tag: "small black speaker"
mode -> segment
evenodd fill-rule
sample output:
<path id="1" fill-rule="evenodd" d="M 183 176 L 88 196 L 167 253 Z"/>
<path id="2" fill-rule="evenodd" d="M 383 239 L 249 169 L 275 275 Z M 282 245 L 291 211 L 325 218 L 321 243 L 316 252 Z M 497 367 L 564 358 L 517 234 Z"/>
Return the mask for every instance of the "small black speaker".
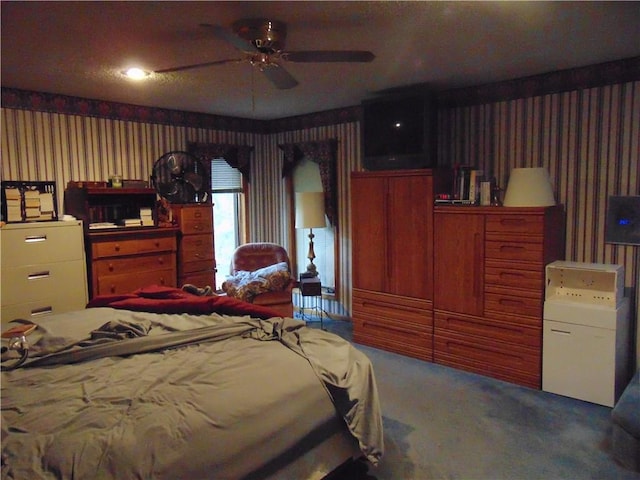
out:
<path id="1" fill-rule="evenodd" d="M 610 196 L 608 200 L 605 235 L 605 242 L 609 243 L 633 245 L 640 245 L 640 196 Z"/>

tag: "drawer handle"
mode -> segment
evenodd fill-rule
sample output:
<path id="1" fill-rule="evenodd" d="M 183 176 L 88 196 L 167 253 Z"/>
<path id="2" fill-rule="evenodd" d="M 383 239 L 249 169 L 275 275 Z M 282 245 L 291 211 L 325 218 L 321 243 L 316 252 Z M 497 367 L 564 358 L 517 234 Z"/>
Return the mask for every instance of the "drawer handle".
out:
<path id="1" fill-rule="evenodd" d="M 49 277 L 50 275 L 50 271 L 42 271 L 40 272 L 36 272 L 28 275 L 28 280 L 35 280 Z"/>
<path id="2" fill-rule="evenodd" d="M 524 277 L 524 275 L 520 273 L 510 272 L 500 272 L 499 277 L 502 278 L 520 278 Z"/>
<path id="3" fill-rule="evenodd" d="M 515 226 L 527 224 L 526 219 L 520 218 L 504 218 L 500 220 L 501 225 L 504 225 L 509 226 L 507 225 Z"/>
<path id="4" fill-rule="evenodd" d="M 498 302 L 502 305 L 519 306 L 524 304 L 524 302 L 510 299 L 506 299 L 502 298 Z"/>
<path id="5" fill-rule="evenodd" d="M 115 294 L 116 293 L 116 289 L 115 285 L 111 285 L 109 289 L 112 294 Z"/>
<path id="6" fill-rule="evenodd" d="M 196 253 L 194 256 L 194 257 L 200 259 L 198 258 L 202 258 L 202 255 L 200 253 Z"/>
<path id="7" fill-rule="evenodd" d="M 160 283 L 161 285 L 165 285 L 165 281 L 164 277 L 161 277 L 160 279 Z"/>
<path id="8" fill-rule="evenodd" d="M 156 248 L 159 248 L 161 244 L 160 245 L 160 241 L 154 241 L 156 242 L 154 244 Z"/>
<path id="9" fill-rule="evenodd" d="M 52 312 L 53 312 L 53 308 L 50 306 L 44 306 L 46 307 L 42 307 L 31 310 L 31 316 L 38 316 L 48 314 Z"/>
<path id="10" fill-rule="evenodd" d="M 42 242 L 47 240 L 47 236 L 45 235 L 30 235 L 25 237 L 25 243 L 31 243 Z"/>
<path id="11" fill-rule="evenodd" d="M 570 331 L 560 330 L 552 328 L 551 331 L 551 332 L 560 334 L 565 335 L 571 335 L 571 333 Z"/>
<path id="12" fill-rule="evenodd" d="M 501 245 L 500 247 L 500 251 L 506 252 L 509 251 L 521 251 L 525 249 L 523 246 L 513 245 Z"/>
<path id="13" fill-rule="evenodd" d="M 203 225 L 197 224 L 193 226 L 194 230 L 202 230 L 202 226 Z"/>
<path id="14" fill-rule="evenodd" d="M 415 335 L 415 330 L 407 328 L 398 327 L 397 325 L 387 325 L 389 324 L 381 325 L 377 324 L 379 323 L 368 321 L 363 321 L 363 327 L 365 326 L 380 327 L 385 328 L 389 330 L 396 331 L 401 333 Z"/>
<path id="15" fill-rule="evenodd" d="M 157 261 L 158 261 L 159 264 L 163 265 L 164 263 L 164 257 L 158 257 Z"/>
<path id="16" fill-rule="evenodd" d="M 116 243 L 114 246 L 114 250 L 117 252 L 119 252 L 121 248 L 120 244 Z"/>
<path id="17" fill-rule="evenodd" d="M 108 266 L 108 270 L 111 272 L 115 271 L 114 270 L 114 265 L 111 263 L 109 263 Z"/>
<path id="18" fill-rule="evenodd" d="M 198 218 L 202 217 L 202 213 L 202 212 L 198 211 L 194 212 L 194 218 Z"/>

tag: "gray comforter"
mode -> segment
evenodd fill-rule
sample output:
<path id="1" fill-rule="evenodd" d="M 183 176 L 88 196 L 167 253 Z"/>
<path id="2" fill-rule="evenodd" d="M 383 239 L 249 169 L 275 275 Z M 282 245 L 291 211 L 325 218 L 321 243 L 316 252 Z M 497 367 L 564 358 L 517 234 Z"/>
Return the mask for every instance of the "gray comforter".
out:
<path id="1" fill-rule="evenodd" d="M 129 312 L 105 307 L 54 316 L 42 322 L 29 339 L 33 344 L 29 359 L 21 369 L 2 373 L 2 478 L 26 479 L 51 478 L 155 479 L 244 478 L 297 447 L 301 440 L 336 428 L 336 418 L 341 418 L 369 460 L 376 465 L 383 452 L 381 417 L 374 376 L 369 360 L 346 341 L 329 333 L 305 327 L 304 323 L 291 319 L 258 320 L 248 317 L 173 315 Z"/>

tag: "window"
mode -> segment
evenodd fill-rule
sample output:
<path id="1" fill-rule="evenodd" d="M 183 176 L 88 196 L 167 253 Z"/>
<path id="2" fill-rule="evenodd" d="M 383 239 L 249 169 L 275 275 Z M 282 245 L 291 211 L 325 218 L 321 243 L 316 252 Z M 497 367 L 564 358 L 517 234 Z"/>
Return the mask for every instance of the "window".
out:
<path id="1" fill-rule="evenodd" d="M 313 262 L 316 266 L 322 286 L 331 289 L 335 289 L 335 232 L 333 227 L 329 226 L 325 228 L 313 228 L 313 234 L 314 250 L 316 257 Z M 294 192 L 312 191 L 322 191 L 322 186 L 318 164 L 305 157 L 295 168 L 293 174 Z M 305 272 L 309 261 L 307 257 L 309 249 L 309 228 L 305 229 L 296 229 L 296 261 L 298 273 Z"/>
<path id="2" fill-rule="evenodd" d="M 211 160 L 211 182 L 214 222 L 214 249 L 217 266 L 216 289 L 220 289 L 228 274 L 232 256 L 235 249 L 241 244 L 244 237 L 244 221 L 245 215 L 243 178 L 240 171 L 228 165 L 224 159 L 220 158 Z"/>

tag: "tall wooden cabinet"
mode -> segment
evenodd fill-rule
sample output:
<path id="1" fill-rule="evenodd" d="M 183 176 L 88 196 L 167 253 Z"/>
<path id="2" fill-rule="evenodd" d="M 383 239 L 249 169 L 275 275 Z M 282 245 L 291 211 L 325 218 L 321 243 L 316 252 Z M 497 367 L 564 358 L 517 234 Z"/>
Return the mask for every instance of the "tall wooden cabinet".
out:
<path id="1" fill-rule="evenodd" d="M 213 208 L 211 204 L 175 204 L 171 205 L 173 217 L 179 228 L 178 245 L 178 285 L 191 284 L 199 287 L 210 286 L 215 289 L 216 282 L 215 278 L 216 268 L 214 249 L 213 222 Z"/>
<path id="2" fill-rule="evenodd" d="M 547 263 L 564 258 L 564 215 L 561 207 L 531 208 L 487 207 L 452 207 L 435 207 L 434 218 L 434 336 L 433 345 L 435 362 L 536 388 L 541 388 L 542 315 L 544 296 L 544 270 Z"/>
<path id="3" fill-rule="evenodd" d="M 433 201 L 435 189 L 443 191 L 440 182 L 444 181 L 431 170 L 396 170 L 398 171 L 353 172 L 351 178 L 353 285 L 352 309 L 354 341 L 432 361 L 433 301 Z"/>

